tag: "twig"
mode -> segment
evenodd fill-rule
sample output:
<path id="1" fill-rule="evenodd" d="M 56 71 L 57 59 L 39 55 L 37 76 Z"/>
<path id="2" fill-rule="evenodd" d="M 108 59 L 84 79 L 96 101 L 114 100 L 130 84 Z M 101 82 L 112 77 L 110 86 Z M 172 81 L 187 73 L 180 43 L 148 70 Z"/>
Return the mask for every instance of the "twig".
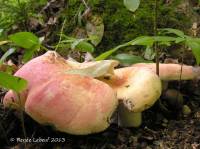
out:
<path id="1" fill-rule="evenodd" d="M 20 111 L 20 118 L 22 125 L 22 129 L 24 136 L 25 140 L 27 138 L 25 126 L 24 121 L 23 107 L 22 105 L 20 96 L 17 92 L 17 96 L 19 103 L 20 109 L 19 107 Z M 24 144 L 25 145 L 25 149 L 27 145 L 26 142 L 26 140 Z"/>
<path id="2" fill-rule="evenodd" d="M 158 31 L 157 26 L 158 12 L 158 0 L 155 0 L 154 16 L 154 36 L 157 36 L 157 29 Z M 156 52 L 156 74 L 159 75 L 159 52 L 157 43 L 155 43 L 154 48 Z"/>

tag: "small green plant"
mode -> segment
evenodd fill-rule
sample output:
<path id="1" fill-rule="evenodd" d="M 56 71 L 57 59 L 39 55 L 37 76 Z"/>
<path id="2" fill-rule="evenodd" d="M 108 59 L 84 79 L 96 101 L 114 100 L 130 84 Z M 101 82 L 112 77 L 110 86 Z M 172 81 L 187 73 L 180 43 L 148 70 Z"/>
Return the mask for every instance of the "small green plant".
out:
<path id="1" fill-rule="evenodd" d="M 96 56 L 96 60 L 102 60 L 107 58 L 115 52 L 122 48 L 129 46 L 145 46 L 146 48 L 147 49 L 152 48 L 155 43 L 158 43 L 158 45 L 167 45 L 167 46 L 171 45 L 171 42 L 173 42 L 177 39 L 175 37 L 167 36 L 142 36 L 135 38 L 135 39 L 123 44 L 119 45 L 116 47 L 103 53 L 97 57 Z"/>
<path id="2" fill-rule="evenodd" d="M 14 76 L 10 74 L 10 70 L 6 69 L 6 71 L 4 72 L 0 69 L 0 87 L 6 88 L 7 89 L 11 89 L 16 92 L 18 93 L 25 89 L 27 85 L 27 81 L 19 77 Z M 11 48 L 6 52 L 5 52 L 3 56 L 0 59 L 0 67 L 1 69 L 1 67 L 8 56 L 15 52 L 16 49 L 15 48 Z M 11 67 L 10 69 L 12 69 Z"/>
<path id="3" fill-rule="evenodd" d="M 97 57 L 96 56 L 96 60 L 102 60 L 107 58 L 120 49 L 129 46 L 137 46 L 137 45 L 146 47 L 146 54 L 149 58 L 149 60 L 155 59 L 154 58 L 154 51 L 152 51 L 153 47 L 154 44 L 157 43 L 159 47 L 160 46 L 170 46 L 173 44 L 178 44 L 185 45 L 190 48 L 191 48 L 194 56 L 195 56 L 197 64 L 200 64 L 200 38 L 195 38 L 185 35 L 184 32 L 181 31 L 176 29 L 166 28 L 164 29 L 160 29 L 160 33 L 159 36 L 142 36 L 135 38 L 135 39 L 123 44 L 119 45 L 116 47 L 103 53 Z"/>
<path id="4" fill-rule="evenodd" d="M 181 31 L 176 29 L 166 28 L 164 29 L 160 29 L 160 33 L 166 35 L 172 35 L 176 38 L 175 43 L 176 44 L 181 44 L 190 48 L 191 48 L 192 52 L 196 59 L 197 64 L 199 65 L 200 63 L 200 38 L 197 38 L 189 36 L 184 34 L 185 33 Z"/>
<path id="5" fill-rule="evenodd" d="M 62 39 L 63 38 L 59 43 L 57 46 L 61 48 L 68 48 L 72 50 L 76 49 L 77 50 L 81 52 L 90 52 L 90 53 L 94 52 L 95 49 L 93 45 L 88 42 L 88 41 L 92 41 L 91 40 L 90 38 L 86 38 L 78 39 L 64 35 L 62 35 Z"/>
<path id="6" fill-rule="evenodd" d="M 5 53 L 0 62 L 2 62 L 6 57 L 15 52 L 15 50 L 13 50 L 17 47 L 24 48 L 25 50 L 23 57 L 23 62 L 25 62 L 29 61 L 32 57 L 34 53 L 40 50 L 40 48 L 46 48 L 41 45 L 41 41 L 42 42 L 37 36 L 30 32 L 20 32 L 16 33 L 9 35 L 7 40 L 1 41 L 0 42 L 0 46 L 7 44 L 8 44 L 13 47 L 16 47 L 14 48 L 12 48 Z"/>
<path id="7" fill-rule="evenodd" d="M 15 50 L 17 47 L 22 48 L 24 49 L 23 62 L 26 62 L 30 60 L 33 56 L 36 53 L 42 49 L 43 50 L 49 50 L 42 45 L 43 38 L 40 38 L 38 37 L 34 34 L 30 32 L 19 32 L 17 33 L 16 33 L 9 35 L 7 40 L 0 41 L 0 46 L 2 46 L 6 44 L 9 44 L 9 46 L 14 47 L 9 49 L 0 60 L 0 64 L 10 55 L 15 52 Z M 94 52 L 95 48 L 94 47 L 90 42 L 92 41 L 92 37 L 88 38 L 77 39 L 75 38 L 64 35 L 62 35 L 61 40 L 56 46 L 52 46 L 57 50 L 57 48 L 59 48 L 75 50 L 82 52 L 90 52 L 90 53 Z"/>
<path id="8" fill-rule="evenodd" d="M 31 59 L 34 53 L 35 52 L 39 50 L 41 46 L 41 44 L 40 40 L 37 36 L 30 32 L 21 32 L 13 34 L 8 37 L 10 41 L 14 43 L 15 45 L 23 48 L 26 49 L 25 52 L 24 56 L 23 57 L 23 61 L 26 62 Z"/>

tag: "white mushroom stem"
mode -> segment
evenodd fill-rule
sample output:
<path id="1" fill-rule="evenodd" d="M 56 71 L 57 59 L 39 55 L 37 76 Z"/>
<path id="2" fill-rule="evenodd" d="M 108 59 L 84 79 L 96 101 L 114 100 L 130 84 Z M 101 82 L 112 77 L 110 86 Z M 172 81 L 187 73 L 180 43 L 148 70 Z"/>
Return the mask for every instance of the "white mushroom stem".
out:
<path id="1" fill-rule="evenodd" d="M 124 105 L 125 104 L 119 104 L 118 117 L 118 123 L 120 126 L 127 127 L 139 127 L 142 123 L 142 113 L 140 112 L 133 112 L 128 110 Z"/>

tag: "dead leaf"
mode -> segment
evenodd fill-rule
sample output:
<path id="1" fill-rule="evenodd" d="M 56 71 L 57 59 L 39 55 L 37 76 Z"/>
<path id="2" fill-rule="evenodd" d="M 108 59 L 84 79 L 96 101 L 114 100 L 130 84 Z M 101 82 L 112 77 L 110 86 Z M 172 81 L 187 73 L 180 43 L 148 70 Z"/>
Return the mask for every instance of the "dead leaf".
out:
<path id="1" fill-rule="evenodd" d="M 0 41 L 0 46 L 5 44 L 9 43 L 9 41 Z"/>
<path id="2" fill-rule="evenodd" d="M 100 43 L 103 37 L 104 33 L 104 27 L 103 20 L 100 16 L 94 15 L 90 17 L 88 21 L 87 19 L 86 28 L 87 34 L 91 40 L 92 44 L 94 44 L 96 46 Z"/>
<path id="3" fill-rule="evenodd" d="M 70 65 L 72 69 L 67 71 L 66 73 L 69 74 L 77 74 L 85 76 L 90 76 L 95 78 L 108 75 L 114 75 L 114 67 L 116 67 L 119 63 L 118 61 L 112 60 L 107 60 L 92 62 L 80 63 L 73 61 L 67 60 L 68 65 Z"/>

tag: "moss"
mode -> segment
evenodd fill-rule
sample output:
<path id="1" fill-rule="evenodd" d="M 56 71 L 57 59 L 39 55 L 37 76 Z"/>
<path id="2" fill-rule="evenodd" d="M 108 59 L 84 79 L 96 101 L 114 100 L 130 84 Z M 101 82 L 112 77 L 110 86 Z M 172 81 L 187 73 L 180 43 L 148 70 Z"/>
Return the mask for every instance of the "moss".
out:
<path id="1" fill-rule="evenodd" d="M 136 37 L 142 35 L 153 35 L 154 7 L 154 0 L 141 0 L 141 4 L 138 10 L 134 14 L 126 9 L 123 4 L 123 0 L 88 0 L 88 4 L 92 9 L 93 13 L 97 14 L 103 17 L 104 22 L 105 26 L 105 31 L 103 39 L 101 43 L 97 48 L 98 49 L 97 53 L 100 53 L 124 42 L 131 40 Z M 183 13 L 179 12 L 176 8 L 183 0 L 174 0 L 169 4 L 165 4 L 164 0 L 160 0 L 159 4 L 158 25 L 161 28 L 169 27 L 183 30 L 189 27 L 191 21 Z M 77 16 L 78 12 L 84 10 L 84 5 L 79 1 L 69 0 L 68 7 L 66 11 L 67 15 L 67 21 L 68 23 L 66 27 L 67 28 L 66 32 L 71 33 L 77 24 Z"/>
<path id="2" fill-rule="evenodd" d="M 105 26 L 105 33 L 102 44 L 99 47 L 101 50 L 108 49 L 117 45 L 121 43 L 123 43 L 141 35 L 151 35 L 153 34 L 154 8 L 154 0 L 142 0 L 139 9 L 134 13 L 129 12 L 124 6 L 122 0 L 118 0 L 108 1 L 104 0 L 104 1 L 98 4 L 97 3 L 93 5 L 94 11 L 97 13 L 102 15 L 104 20 Z M 176 7 L 180 4 L 181 0 L 177 0 L 169 4 L 165 4 L 161 1 L 160 0 L 158 19 L 158 26 L 161 28 L 170 27 L 174 28 L 178 28 L 182 30 L 188 28 L 189 24 L 189 18 L 188 18 L 182 13 L 176 11 Z"/>
<path id="3" fill-rule="evenodd" d="M 123 0 L 87 0 L 88 4 L 92 9 L 93 13 L 102 16 L 104 21 L 105 27 L 105 31 L 103 39 L 101 43 L 97 48 L 98 49 L 97 53 L 100 53 L 124 42 L 131 40 L 136 37 L 142 35 L 153 35 L 154 5 L 154 0 L 141 0 L 141 4 L 138 10 L 134 14 L 126 9 L 123 4 Z M 177 10 L 177 6 L 184 2 L 181 0 L 171 0 L 170 4 L 166 4 L 165 0 L 159 0 L 159 13 L 158 26 L 161 28 L 168 27 L 177 28 L 183 30 L 189 27 L 191 21 L 184 13 Z M 64 33 L 70 35 L 76 27 L 82 25 L 78 21 L 78 14 L 84 12 L 85 8 L 84 4 L 79 0 L 68 0 L 66 4 L 68 6 L 62 8 L 61 14 L 56 14 L 59 19 L 59 23 L 54 27 L 52 31 L 51 42 L 56 42 L 58 38 L 58 34 L 62 25 L 64 19 L 66 19 L 66 23 Z M 7 26 L 8 29 L 12 24 L 17 24 L 16 21 L 22 23 L 20 22 L 25 22 L 29 14 L 25 15 L 20 15 L 24 12 L 17 7 L 16 9 L 19 11 L 9 12 L 13 9 L 7 7 L 3 5 L 5 3 L 1 2 L 2 4 L 0 8 L 4 8 L 9 10 L 8 17 L 1 18 L 0 28 L 4 28 Z M 40 3 L 36 3 L 32 0 L 29 2 L 31 3 L 26 3 L 27 13 L 36 14 L 45 4 L 46 0 L 40 0 Z M 22 31 L 24 29 L 21 27 Z M 48 19 L 45 20 L 48 21 Z"/>

